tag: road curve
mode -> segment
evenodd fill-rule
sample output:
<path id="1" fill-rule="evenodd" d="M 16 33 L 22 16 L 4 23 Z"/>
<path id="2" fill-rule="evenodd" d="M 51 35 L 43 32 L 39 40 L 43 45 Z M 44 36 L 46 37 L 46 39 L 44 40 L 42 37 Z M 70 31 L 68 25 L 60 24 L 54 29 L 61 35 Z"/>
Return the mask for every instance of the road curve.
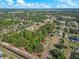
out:
<path id="1" fill-rule="evenodd" d="M 25 58 L 23 59 L 37 59 L 37 57 L 33 56 L 29 53 L 28 52 L 24 52 L 21 50 L 15 47 L 9 45 L 9 44 L 3 42 L 1 43 L 0 41 L 0 46 L 1 46 L 15 53 L 16 54 L 20 55 L 21 56 Z"/>

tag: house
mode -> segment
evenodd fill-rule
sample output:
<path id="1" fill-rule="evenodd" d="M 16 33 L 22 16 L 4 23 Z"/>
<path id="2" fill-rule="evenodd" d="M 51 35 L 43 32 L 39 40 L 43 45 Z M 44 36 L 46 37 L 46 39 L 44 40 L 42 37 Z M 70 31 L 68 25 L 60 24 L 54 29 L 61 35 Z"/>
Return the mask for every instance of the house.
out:
<path id="1" fill-rule="evenodd" d="M 69 37 L 69 39 L 73 42 L 79 42 L 79 38 L 75 37 Z"/>

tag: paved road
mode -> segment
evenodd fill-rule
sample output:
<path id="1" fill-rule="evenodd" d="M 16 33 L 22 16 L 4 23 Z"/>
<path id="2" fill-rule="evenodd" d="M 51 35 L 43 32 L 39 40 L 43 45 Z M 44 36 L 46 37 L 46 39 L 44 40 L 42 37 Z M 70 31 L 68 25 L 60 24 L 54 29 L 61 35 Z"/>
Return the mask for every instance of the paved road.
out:
<path id="1" fill-rule="evenodd" d="M 0 50 L 4 53 L 2 54 L 6 54 L 8 58 L 9 57 L 12 56 L 16 59 L 24 59 L 24 58 L 12 52 L 11 51 L 0 46 Z"/>
<path id="2" fill-rule="evenodd" d="M 25 59 L 37 59 L 37 57 L 30 54 L 31 53 L 25 52 L 17 48 L 12 46 L 7 43 L 1 42 L 3 43 L 0 43 L 1 46 L 6 49 L 10 51 L 19 56 L 23 57 Z"/>

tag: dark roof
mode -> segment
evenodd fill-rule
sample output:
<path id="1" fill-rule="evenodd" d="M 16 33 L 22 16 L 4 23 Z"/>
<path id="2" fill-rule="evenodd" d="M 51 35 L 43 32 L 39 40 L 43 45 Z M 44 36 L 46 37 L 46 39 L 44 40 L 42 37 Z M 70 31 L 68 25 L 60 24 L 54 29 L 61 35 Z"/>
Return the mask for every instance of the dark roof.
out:
<path id="1" fill-rule="evenodd" d="M 71 38 L 71 40 L 75 41 L 79 41 L 79 38 Z"/>

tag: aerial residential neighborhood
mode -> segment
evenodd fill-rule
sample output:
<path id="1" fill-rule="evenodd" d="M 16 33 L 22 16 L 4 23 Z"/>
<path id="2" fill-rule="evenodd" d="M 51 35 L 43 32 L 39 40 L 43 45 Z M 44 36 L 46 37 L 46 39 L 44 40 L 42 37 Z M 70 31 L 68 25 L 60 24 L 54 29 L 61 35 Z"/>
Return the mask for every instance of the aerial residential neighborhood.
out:
<path id="1" fill-rule="evenodd" d="M 37 10 L 31 11 L 33 10 L 27 11 L 29 10 L 24 11 L 22 10 L 18 10 L 16 9 L 15 11 L 11 9 L 7 9 L 12 11 L 3 10 L 0 15 L 1 15 L 0 18 L 0 54 L 1 58 L 6 59 L 12 59 L 10 58 L 17 59 L 54 59 L 52 58 L 57 59 L 78 59 L 79 57 L 79 22 L 78 11 L 71 11 L 69 12 L 65 10 L 63 12 L 62 10 L 60 11 L 56 10 L 58 11 L 53 10 L 47 11 L 49 10 Z"/>
<path id="2" fill-rule="evenodd" d="M 0 0 L 0 59 L 79 59 L 79 0 Z"/>

